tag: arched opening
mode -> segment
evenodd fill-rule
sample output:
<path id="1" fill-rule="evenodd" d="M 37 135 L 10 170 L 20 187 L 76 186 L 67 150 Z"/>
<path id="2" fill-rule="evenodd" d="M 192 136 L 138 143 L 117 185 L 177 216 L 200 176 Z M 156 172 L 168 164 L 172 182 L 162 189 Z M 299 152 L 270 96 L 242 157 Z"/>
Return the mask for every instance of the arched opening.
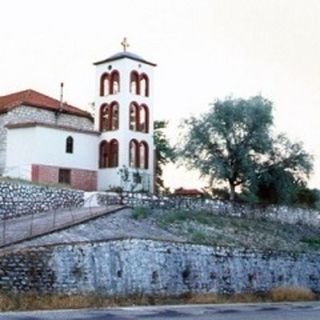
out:
<path id="1" fill-rule="evenodd" d="M 108 95 L 110 91 L 109 82 L 110 82 L 109 75 L 108 73 L 103 73 L 100 79 L 100 96 L 104 96 Z"/>
<path id="2" fill-rule="evenodd" d="M 116 94 L 120 92 L 120 79 L 119 72 L 115 70 L 111 73 L 110 80 L 110 94 Z"/>
<path id="3" fill-rule="evenodd" d="M 147 106 L 143 104 L 143 105 L 140 106 L 139 121 L 139 131 L 146 133 L 150 132 L 149 131 L 149 110 Z"/>
<path id="4" fill-rule="evenodd" d="M 68 153 L 72 154 L 73 152 L 74 141 L 72 137 L 70 135 L 68 138 L 67 136 L 66 143 L 66 153 Z"/>
<path id="5" fill-rule="evenodd" d="M 111 105 L 111 130 L 117 130 L 119 127 L 119 106 L 117 102 L 113 102 Z"/>
<path id="6" fill-rule="evenodd" d="M 137 72 L 136 71 L 132 71 L 130 75 L 130 93 L 137 95 L 139 94 L 139 76 Z"/>
<path id="7" fill-rule="evenodd" d="M 146 74 L 142 74 L 140 77 L 140 94 L 143 96 L 148 97 L 149 95 L 149 79 L 147 75 Z"/>
<path id="8" fill-rule="evenodd" d="M 139 129 L 139 106 L 137 103 L 133 102 L 130 104 L 129 113 L 130 111 L 129 120 L 129 129 L 134 131 L 138 131 Z"/>
<path id="9" fill-rule="evenodd" d="M 129 166 L 133 168 L 139 168 L 139 145 L 137 140 L 133 139 L 130 141 L 129 148 Z"/>
<path id="10" fill-rule="evenodd" d="M 100 143 L 99 150 L 99 168 L 107 168 L 108 166 L 108 142 L 105 140 L 104 140 Z"/>
<path id="11" fill-rule="evenodd" d="M 118 157 L 119 145 L 117 140 L 115 139 L 114 139 L 110 141 L 110 158 L 109 167 L 117 167 L 118 165 Z"/>
<path id="12" fill-rule="evenodd" d="M 109 105 L 107 104 L 103 104 L 100 108 L 100 132 L 102 132 L 109 131 L 111 127 L 111 109 Z"/>
<path id="13" fill-rule="evenodd" d="M 141 141 L 139 145 L 139 160 L 140 168 L 143 169 L 148 169 L 149 155 L 148 145 L 145 141 Z"/>

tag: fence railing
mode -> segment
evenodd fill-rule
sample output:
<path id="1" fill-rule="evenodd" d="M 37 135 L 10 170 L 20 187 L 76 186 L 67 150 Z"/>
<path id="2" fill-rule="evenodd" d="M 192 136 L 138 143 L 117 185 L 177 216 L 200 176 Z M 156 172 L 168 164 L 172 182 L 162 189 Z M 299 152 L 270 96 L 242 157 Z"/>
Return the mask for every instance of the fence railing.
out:
<path id="1" fill-rule="evenodd" d="M 106 212 L 106 208 L 111 205 L 119 204 L 119 201 L 113 197 L 106 198 L 103 205 L 98 205 L 94 194 L 82 202 L 80 206 L 75 204 L 71 201 L 68 203 L 64 202 L 62 207 L 57 205 L 55 206 L 50 205 L 50 209 L 39 212 L 31 210 L 30 213 L 20 216 L 13 216 L 7 211 L 2 212 L 2 218 L 0 221 L 0 248 L 11 243 L 15 243 L 24 240 L 75 224 L 103 213 Z M 34 203 L 35 207 L 39 207 L 46 208 L 43 201 L 35 201 Z M 12 201 L 11 205 L 16 206 L 23 205 L 24 200 L 20 200 L 16 201 Z"/>

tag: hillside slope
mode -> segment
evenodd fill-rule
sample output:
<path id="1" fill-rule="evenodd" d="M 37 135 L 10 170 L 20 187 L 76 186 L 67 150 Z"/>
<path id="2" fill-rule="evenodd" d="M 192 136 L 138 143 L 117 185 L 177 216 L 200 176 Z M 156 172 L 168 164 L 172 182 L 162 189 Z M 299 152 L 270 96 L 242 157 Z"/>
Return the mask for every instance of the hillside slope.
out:
<path id="1" fill-rule="evenodd" d="M 15 245 L 8 249 L 52 244 L 127 238 L 136 238 L 166 240 L 177 242 L 189 242 L 214 246 L 224 246 L 293 251 L 297 252 L 306 251 L 320 251 L 320 232 L 318 228 L 302 225 L 283 224 L 267 221 L 233 217 L 225 217 L 204 212 L 170 211 L 149 210 L 142 208 L 125 209 L 116 213 L 104 216 L 70 228 Z"/>

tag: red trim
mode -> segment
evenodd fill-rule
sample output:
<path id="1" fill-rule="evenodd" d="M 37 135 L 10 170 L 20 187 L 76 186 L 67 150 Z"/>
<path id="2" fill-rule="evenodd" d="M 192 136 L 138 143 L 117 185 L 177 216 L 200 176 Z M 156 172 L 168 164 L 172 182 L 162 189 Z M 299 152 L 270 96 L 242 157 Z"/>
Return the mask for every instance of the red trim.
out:
<path id="1" fill-rule="evenodd" d="M 109 83 L 109 74 L 107 73 L 103 73 L 100 79 L 100 96 L 104 96 L 106 95 L 105 88 L 105 81 L 108 81 Z"/>

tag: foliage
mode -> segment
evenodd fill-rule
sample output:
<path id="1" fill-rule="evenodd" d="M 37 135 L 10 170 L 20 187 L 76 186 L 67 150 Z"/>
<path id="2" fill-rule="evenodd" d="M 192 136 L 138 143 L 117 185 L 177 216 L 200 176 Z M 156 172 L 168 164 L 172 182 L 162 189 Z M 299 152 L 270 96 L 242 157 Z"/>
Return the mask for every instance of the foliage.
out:
<path id="1" fill-rule="evenodd" d="M 163 171 L 163 166 L 167 164 L 171 161 L 174 161 L 175 157 L 174 150 L 170 145 L 168 140 L 164 132 L 168 125 L 168 121 L 154 121 L 154 140 L 156 151 L 156 189 L 156 193 L 165 190 L 164 182 L 162 177 Z"/>
<path id="2" fill-rule="evenodd" d="M 306 200 L 309 204 L 316 201 L 316 199 L 303 199 L 303 189 L 306 197 L 306 189 L 305 185 L 308 177 L 312 169 L 312 158 L 303 148 L 302 143 L 293 143 L 283 134 L 278 136 L 272 141 L 272 146 L 268 153 L 265 154 L 265 159 L 259 167 L 256 177 L 256 182 L 251 184 L 251 188 L 255 190 L 255 193 L 259 199 L 265 202 L 292 204 L 290 203 L 302 204 Z"/>
<path id="3" fill-rule="evenodd" d="M 150 210 L 148 208 L 142 207 L 136 207 L 133 209 L 132 216 L 133 218 L 137 220 L 146 219 L 150 214 Z"/>
<path id="4" fill-rule="evenodd" d="M 202 176 L 209 176 L 211 188 L 214 182 L 223 182 L 229 184 L 229 200 L 236 200 L 235 188 L 241 186 L 242 194 L 239 199 L 253 203 L 261 201 L 279 203 L 291 203 L 293 194 L 297 187 L 305 187 L 308 176 L 312 170 L 312 157 L 305 152 L 301 143 L 293 143 L 283 134 L 273 138 L 271 132 L 271 127 L 273 123 L 272 112 L 272 103 L 259 95 L 246 100 L 229 98 L 221 101 L 217 100 L 209 111 L 198 118 L 192 117 L 184 123 L 185 134 L 180 145 L 179 155 L 189 167 L 198 169 Z"/>

